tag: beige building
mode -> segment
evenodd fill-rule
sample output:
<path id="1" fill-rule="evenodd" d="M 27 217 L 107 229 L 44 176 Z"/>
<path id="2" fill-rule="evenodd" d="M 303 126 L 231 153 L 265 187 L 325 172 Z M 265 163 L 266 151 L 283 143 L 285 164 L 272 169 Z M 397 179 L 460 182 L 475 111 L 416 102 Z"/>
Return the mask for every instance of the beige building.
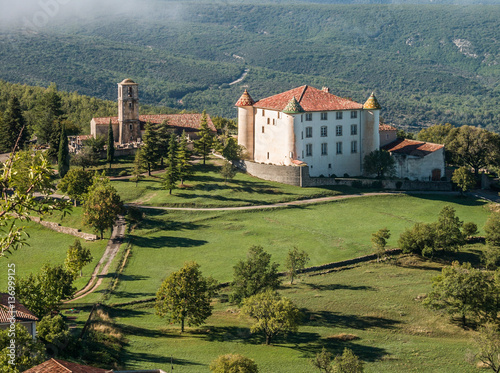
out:
<path id="1" fill-rule="evenodd" d="M 169 127 L 178 134 L 181 134 L 184 130 L 190 139 L 196 139 L 201 124 L 202 114 L 174 114 L 152 115 L 139 115 L 139 99 L 138 84 L 130 79 L 126 79 L 118 84 L 118 117 L 108 117 L 92 118 L 90 125 L 91 129 L 91 135 L 95 137 L 100 136 L 107 136 L 110 122 L 112 126 L 115 143 L 120 145 L 136 143 L 140 143 L 145 130 L 145 126 L 147 122 L 154 124 L 160 124 L 166 121 Z M 207 123 L 212 132 L 217 132 L 209 115 L 207 113 Z"/>
<path id="2" fill-rule="evenodd" d="M 328 177 L 334 174 L 338 176 L 360 176 L 363 172 L 363 159 L 365 155 L 379 148 L 380 141 L 379 130 L 379 114 L 381 108 L 373 93 L 364 105 L 348 99 L 339 97 L 330 93 L 328 88 L 318 89 L 306 85 L 255 102 L 246 90 L 236 104 L 238 108 L 238 143 L 246 148 L 250 160 L 260 163 L 289 166 L 308 164 L 310 176 L 323 176 Z"/>

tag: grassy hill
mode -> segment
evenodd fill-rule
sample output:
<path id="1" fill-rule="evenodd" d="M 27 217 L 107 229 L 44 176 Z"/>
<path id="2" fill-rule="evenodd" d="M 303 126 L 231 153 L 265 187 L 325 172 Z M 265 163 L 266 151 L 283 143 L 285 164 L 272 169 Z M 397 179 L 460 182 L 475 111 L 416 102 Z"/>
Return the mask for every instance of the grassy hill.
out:
<path id="1" fill-rule="evenodd" d="M 142 102 L 169 106 L 181 109 L 207 110 L 213 115 L 237 116 L 233 106 L 245 87 L 257 99 L 300 85 L 329 86 L 333 93 L 363 102 L 372 90 L 376 92 L 384 108 L 383 115 L 387 121 L 398 124 L 419 126 L 436 123 L 471 124 L 498 130 L 500 114 L 496 100 L 500 89 L 499 48 L 495 34 L 500 16 L 500 6 L 418 5 L 354 5 L 281 2 L 277 4 L 228 2 L 179 2 L 149 0 L 148 12 L 96 15 L 68 25 L 55 21 L 42 29 L 4 32 L 0 34 L 0 78 L 16 82 L 44 85 L 54 81 L 63 89 L 110 100 L 116 100 L 116 83 L 128 76 L 140 83 Z M 246 67 L 250 72 L 240 84 L 228 85 L 242 75 Z"/>

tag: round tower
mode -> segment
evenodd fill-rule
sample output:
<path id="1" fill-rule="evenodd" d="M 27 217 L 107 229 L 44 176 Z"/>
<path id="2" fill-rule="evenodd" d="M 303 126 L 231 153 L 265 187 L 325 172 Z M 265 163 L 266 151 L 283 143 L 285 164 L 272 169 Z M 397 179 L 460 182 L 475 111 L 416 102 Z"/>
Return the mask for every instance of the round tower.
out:
<path id="1" fill-rule="evenodd" d="M 254 160 L 254 110 L 253 106 L 255 102 L 248 93 L 246 89 L 240 98 L 235 105 L 238 109 L 238 144 L 242 146 L 246 149 L 249 160 Z"/>
<path id="2" fill-rule="evenodd" d="M 288 164 L 291 164 L 293 160 L 297 158 L 296 144 L 294 124 L 295 122 L 295 115 L 304 113 L 304 110 L 300 104 L 297 100 L 294 95 L 283 110 L 283 114 L 288 114 L 288 120 L 287 143 L 288 145 L 287 152 L 290 159 Z"/>
<path id="3" fill-rule="evenodd" d="M 115 140 L 121 144 L 130 143 L 136 141 L 140 136 L 139 107 L 138 84 L 130 79 L 126 79 L 119 83 L 118 84 L 118 114 L 119 130 Z"/>
<path id="4" fill-rule="evenodd" d="M 361 159 L 364 159 L 364 156 L 380 148 L 379 122 L 380 118 L 380 111 L 381 107 L 376 98 L 373 92 L 363 106 L 362 117 L 362 146 Z"/>

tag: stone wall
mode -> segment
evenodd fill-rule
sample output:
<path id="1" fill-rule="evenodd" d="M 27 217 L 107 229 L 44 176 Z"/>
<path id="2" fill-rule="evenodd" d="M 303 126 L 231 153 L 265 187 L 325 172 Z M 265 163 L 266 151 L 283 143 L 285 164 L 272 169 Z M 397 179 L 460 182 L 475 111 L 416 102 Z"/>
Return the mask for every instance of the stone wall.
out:
<path id="1" fill-rule="evenodd" d="M 77 229 L 68 227 L 61 226 L 60 224 L 52 222 L 42 220 L 38 217 L 30 217 L 31 220 L 44 226 L 48 228 L 58 232 L 75 236 L 83 239 L 87 241 L 93 241 L 99 238 L 95 235 L 83 232 Z"/>
<path id="2" fill-rule="evenodd" d="M 239 168 L 253 176 L 266 180 L 279 182 L 285 184 L 304 187 L 343 186 L 349 186 L 380 189 L 414 191 L 418 190 L 425 191 L 452 191 L 452 183 L 442 181 L 436 182 L 401 180 L 379 180 L 373 179 L 313 177 L 309 176 L 309 166 L 282 166 L 256 163 L 249 161 L 243 161 L 236 165 Z"/>

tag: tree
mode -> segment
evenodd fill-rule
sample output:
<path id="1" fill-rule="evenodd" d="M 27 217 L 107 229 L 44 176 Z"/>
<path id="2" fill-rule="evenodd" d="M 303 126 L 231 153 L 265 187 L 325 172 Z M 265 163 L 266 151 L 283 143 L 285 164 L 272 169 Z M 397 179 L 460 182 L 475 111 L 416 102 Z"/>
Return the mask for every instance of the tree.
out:
<path id="1" fill-rule="evenodd" d="M 473 236 L 479 233 L 478 230 L 478 228 L 476 224 L 472 222 L 467 222 L 462 225 L 462 233 L 465 239 Z"/>
<path id="2" fill-rule="evenodd" d="M 453 128 L 453 127 L 450 123 L 446 123 L 443 125 L 441 124 L 428 127 L 421 130 L 420 131 L 417 136 L 417 140 L 421 141 L 447 145 L 448 141 L 448 137 Z"/>
<path id="3" fill-rule="evenodd" d="M 465 238 L 461 230 L 463 223 L 455 214 L 455 209 L 450 206 L 444 206 L 439 214 L 437 223 L 434 226 L 435 232 L 434 243 L 434 247 L 448 251 L 457 251 L 459 247 L 463 246 L 465 243 Z"/>
<path id="4" fill-rule="evenodd" d="M 16 287 L 19 302 L 29 309 L 40 318 L 52 311 L 57 309 L 59 304 L 62 299 L 67 299 L 71 298 L 76 290 L 73 286 L 74 274 L 66 270 L 62 265 L 54 266 L 46 264 L 37 275 L 30 274 L 25 278 L 19 278 Z"/>
<path id="5" fill-rule="evenodd" d="M 468 262 L 461 265 L 455 261 L 452 265 L 443 267 L 441 275 L 437 276 L 433 279 L 432 290 L 424 301 L 425 306 L 435 309 L 443 310 L 453 316 L 459 314 L 463 327 L 466 327 L 467 319 L 473 316 L 484 316 L 490 314 L 492 305 L 490 295 L 491 297 L 492 282 L 480 271 L 473 268 Z"/>
<path id="6" fill-rule="evenodd" d="M 212 118 L 212 121 L 219 134 L 221 134 L 228 135 L 229 132 L 233 132 L 237 130 L 237 124 L 235 120 L 217 116 L 216 116 Z"/>
<path id="7" fill-rule="evenodd" d="M 258 373 L 258 368 L 256 364 L 253 359 L 250 359 L 239 354 L 229 354 L 225 355 L 220 356 L 210 364 L 210 371 L 214 373 Z"/>
<path id="8" fill-rule="evenodd" d="M 456 164 L 469 167 L 474 169 L 476 179 L 481 168 L 485 168 L 489 166 L 498 166 L 500 162 L 500 136 L 494 133 L 477 127 L 464 125 L 458 128 L 454 128 L 450 133 L 450 141 L 447 148 L 451 152 L 453 160 Z"/>
<path id="9" fill-rule="evenodd" d="M 69 211 L 69 203 L 63 200 L 51 198 L 50 195 L 55 189 L 52 179 L 53 173 L 50 163 L 41 152 L 32 153 L 23 151 L 11 154 L 9 159 L 1 165 L 0 184 L 0 256 L 17 249 L 26 244 L 26 236 L 25 227 L 20 224 L 29 219 L 30 214 L 44 215 L 56 210 L 63 211 L 63 214 Z"/>
<path id="10" fill-rule="evenodd" d="M 79 240 L 77 239 L 72 246 L 70 246 L 67 252 L 67 256 L 65 260 L 65 265 L 66 269 L 75 275 L 80 271 L 80 278 L 82 275 L 82 268 L 86 265 L 92 262 L 93 258 L 89 249 L 87 248 L 83 248 Z"/>
<path id="11" fill-rule="evenodd" d="M 402 129 L 398 129 L 397 132 L 397 138 L 410 139 L 415 139 L 415 134 L 410 132 L 408 132 Z"/>
<path id="12" fill-rule="evenodd" d="M 300 250 L 296 247 L 289 250 L 285 261 L 285 265 L 288 274 L 290 278 L 290 283 L 293 284 L 293 280 L 299 271 L 303 270 L 309 260 L 309 256 L 306 251 Z"/>
<path id="13" fill-rule="evenodd" d="M 226 185 L 228 179 L 233 179 L 236 173 L 236 169 L 235 168 L 230 162 L 226 161 L 224 161 L 224 163 L 220 170 L 220 174 L 224 179 Z"/>
<path id="14" fill-rule="evenodd" d="M 63 178 L 58 185 L 58 189 L 69 196 L 70 198 L 74 200 L 74 204 L 76 207 L 77 201 L 83 202 L 85 196 L 92 184 L 92 178 L 93 174 L 92 172 L 77 168 L 74 168 L 69 170 Z"/>
<path id="15" fill-rule="evenodd" d="M 372 234 L 371 239 L 372 244 L 373 243 L 374 247 L 377 251 L 377 258 L 380 259 L 380 257 L 385 251 L 385 249 L 387 242 L 391 235 L 389 229 L 385 228 L 383 228 Z"/>
<path id="16" fill-rule="evenodd" d="M 62 316 L 59 314 L 54 316 L 50 315 L 44 316 L 41 320 L 37 325 L 37 336 L 42 339 L 46 343 L 51 344 L 59 350 L 67 346 L 71 337 L 68 327 Z"/>
<path id="17" fill-rule="evenodd" d="M 238 145 L 237 141 L 238 140 L 233 137 L 227 137 L 224 144 L 223 145 L 222 152 L 222 156 L 227 160 L 232 163 L 241 160 L 243 156 L 243 147 L 239 145 Z"/>
<path id="18" fill-rule="evenodd" d="M 69 146 L 65 128 L 63 127 L 61 131 L 60 136 L 58 156 L 58 166 L 59 178 L 63 178 L 69 170 L 70 166 Z"/>
<path id="19" fill-rule="evenodd" d="M 433 254 L 434 250 L 434 244 L 435 230 L 432 224 L 421 223 L 417 223 L 410 229 L 406 229 L 400 236 L 398 240 L 398 246 L 402 249 L 403 253 L 414 253 L 425 256 Z"/>
<path id="20" fill-rule="evenodd" d="M 181 323 L 181 332 L 184 332 L 184 327 L 185 323 L 189 326 L 200 326 L 212 313 L 211 299 L 216 295 L 216 282 L 211 278 L 206 278 L 202 276 L 199 265 L 194 262 L 188 262 L 178 271 L 173 273 L 164 280 L 157 293 L 156 298 L 156 314 L 162 317 L 167 317 L 171 322 Z"/>
<path id="21" fill-rule="evenodd" d="M 488 323 L 479 328 L 479 332 L 474 339 L 474 343 L 477 353 L 473 357 L 472 362 L 479 361 L 496 373 L 500 373 L 500 334 L 498 330 L 498 325 L 492 323 Z"/>
<path id="22" fill-rule="evenodd" d="M 500 212 L 496 211 L 491 213 L 486 222 L 484 227 L 485 235 L 486 242 L 491 246 L 500 247 Z"/>
<path id="23" fill-rule="evenodd" d="M 113 227 L 114 223 L 118 217 L 122 210 L 122 202 L 118 193 L 115 188 L 111 186 L 108 179 L 103 176 L 101 177 L 96 176 L 91 187 L 90 188 L 83 206 L 83 220 L 84 224 L 93 227 L 96 231 L 100 232 L 100 237 L 102 240 L 104 231 Z"/>
<path id="24" fill-rule="evenodd" d="M 0 329 L 0 371 L 3 373 L 16 373 L 23 372 L 32 367 L 40 364 L 46 360 L 45 353 L 45 348 L 43 344 L 32 337 L 24 326 L 19 323 L 15 323 L 14 330 L 6 329 L 4 330 Z M 15 349 L 15 355 L 12 360 L 10 353 L 10 347 L 13 339 L 14 339 Z M 13 333 L 16 338 L 11 338 Z M 14 364 L 10 363 L 14 360 Z"/>
<path id="25" fill-rule="evenodd" d="M 394 174 L 395 170 L 395 162 L 390 153 L 384 150 L 375 150 L 365 156 L 363 163 L 364 172 L 370 175 L 376 173 L 378 178 L 382 178 L 386 175 L 390 175 Z"/>
<path id="26" fill-rule="evenodd" d="M 111 169 L 111 165 L 114 160 L 115 147 L 114 146 L 114 137 L 111 119 L 110 120 L 108 129 L 107 148 L 107 161 L 109 165 Z"/>
<path id="27" fill-rule="evenodd" d="M 136 186 L 140 180 L 144 178 L 142 174 L 146 171 L 145 164 L 146 163 L 143 158 L 143 154 L 142 149 L 138 149 L 136 152 L 133 165 L 132 177 L 130 180 L 135 182 Z"/>
<path id="28" fill-rule="evenodd" d="M 142 158 L 147 164 L 148 175 L 151 176 L 151 169 L 156 167 L 161 156 L 159 152 L 159 147 L 157 134 L 153 126 L 150 122 L 147 122 L 145 126 L 145 132 L 142 138 L 143 144 L 141 148 L 142 154 Z"/>
<path id="29" fill-rule="evenodd" d="M 259 332 L 263 332 L 266 339 L 266 345 L 269 345 L 276 336 L 281 333 L 297 331 L 301 318 L 300 310 L 287 298 L 282 298 L 269 288 L 268 290 L 252 296 L 244 300 L 242 309 L 242 313 L 255 319 L 256 323 L 251 326 L 251 333 Z"/>
<path id="30" fill-rule="evenodd" d="M 247 259 L 239 261 L 234 267 L 234 279 L 231 287 L 233 291 L 232 300 L 239 304 L 243 299 L 256 294 L 267 289 L 274 289 L 278 288 L 281 282 L 277 270 L 279 264 L 275 263 L 271 263 L 271 255 L 264 251 L 261 246 L 252 246 L 247 253 Z"/>
<path id="31" fill-rule="evenodd" d="M 474 177 L 467 167 L 464 166 L 457 169 L 453 172 L 452 178 L 452 182 L 456 184 L 460 188 L 461 196 L 466 192 L 474 187 L 476 183 L 476 181 Z"/>
<path id="32" fill-rule="evenodd" d="M 315 358 L 311 360 L 311 363 L 321 371 L 319 372 L 329 373 L 333 373 L 332 358 L 333 354 L 329 352 L 323 347 L 321 352 L 316 354 Z"/>
<path id="33" fill-rule="evenodd" d="M 207 156 L 210 154 L 211 148 L 213 145 L 213 135 L 209 127 L 208 128 L 207 116 L 205 111 L 203 111 L 200 127 L 199 135 L 199 139 L 194 142 L 196 151 L 203 157 L 203 165 L 205 165 Z"/>
<path id="34" fill-rule="evenodd" d="M 175 187 L 180 178 L 178 160 L 177 156 L 178 154 L 177 149 L 178 145 L 177 140 L 177 136 L 173 135 L 170 138 L 168 157 L 167 160 L 168 164 L 163 177 L 163 187 L 168 190 L 170 195 Z"/>
<path id="35" fill-rule="evenodd" d="M 164 158 L 167 156 L 169 147 L 170 137 L 172 134 L 169 128 L 167 119 L 160 124 L 155 126 L 155 130 L 157 139 L 158 153 L 159 152 L 161 159 L 161 166 L 163 169 L 164 162 Z"/>
<path id="36" fill-rule="evenodd" d="M 187 136 L 183 130 L 180 142 L 178 148 L 177 154 L 178 170 L 179 178 L 183 187 L 184 181 L 189 178 L 192 174 L 192 166 L 189 161 L 190 161 L 191 153 L 188 148 L 188 140 Z"/>
<path id="37" fill-rule="evenodd" d="M 355 355 L 351 349 L 345 348 L 341 356 L 336 356 L 334 360 L 334 368 L 333 372 L 338 373 L 363 373 L 364 371 L 363 362 Z"/>
<path id="38" fill-rule="evenodd" d="M 62 107 L 61 97 L 60 96 L 55 85 L 51 85 L 46 91 L 38 100 L 34 109 L 35 118 L 34 131 L 37 137 L 37 143 L 46 144 L 50 143 L 54 136 L 57 140 L 60 136 L 60 126 L 61 122 L 64 118 Z"/>
<path id="39" fill-rule="evenodd" d="M 98 165 L 99 161 L 99 154 L 94 151 L 92 147 L 93 146 L 85 145 L 78 152 L 71 157 L 71 164 L 80 167 L 85 170 L 86 168 L 91 167 Z"/>
<path id="40" fill-rule="evenodd" d="M 4 153 L 13 151 L 17 143 L 17 149 L 21 149 L 28 138 L 28 135 L 25 120 L 22 113 L 20 103 L 16 96 L 12 96 L 9 100 L 6 109 L 3 114 L 2 126 L 0 129 L 1 133 L 0 140 L 0 153 Z"/>

